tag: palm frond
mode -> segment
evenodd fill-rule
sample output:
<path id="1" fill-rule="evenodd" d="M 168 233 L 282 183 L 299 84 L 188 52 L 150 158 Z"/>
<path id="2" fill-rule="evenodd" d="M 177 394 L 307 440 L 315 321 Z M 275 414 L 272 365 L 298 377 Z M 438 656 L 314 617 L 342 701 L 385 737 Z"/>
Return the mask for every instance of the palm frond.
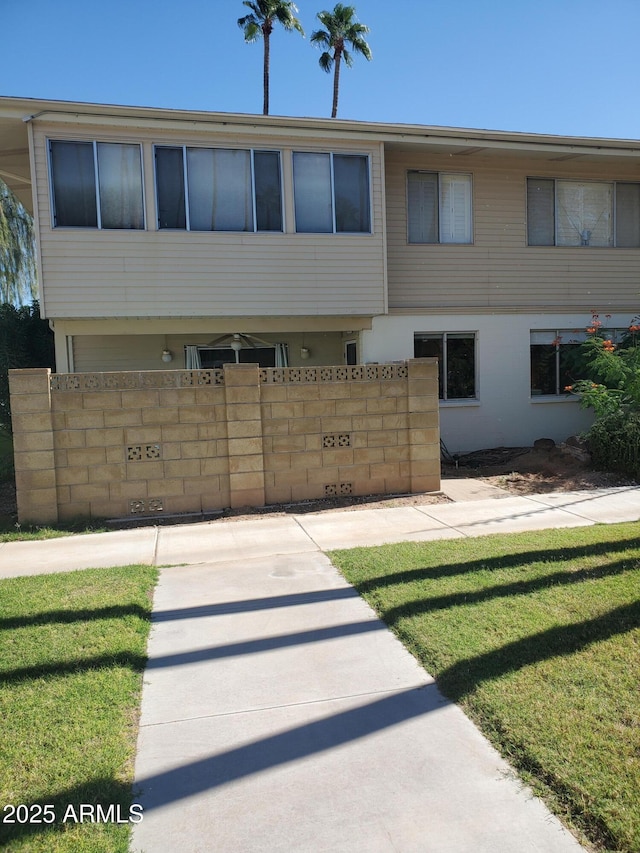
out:
<path id="1" fill-rule="evenodd" d="M 238 25 L 244 32 L 245 41 L 250 42 L 254 42 L 264 34 L 261 26 L 252 14 L 242 18 L 238 19 Z"/>
<path id="2" fill-rule="evenodd" d="M 349 39 L 349 41 L 353 50 L 359 53 L 363 56 L 369 61 L 372 59 L 372 53 L 370 48 L 367 42 L 363 39 L 354 39 L 356 40 Z"/>
<path id="3" fill-rule="evenodd" d="M 243 5 L 250 9 L 255 16 L 260 17 L 261 15 L 261 11 L 259 7 L 256 3 L 251 0 L 243 0 Z"/>
<path id="4" fill-rule="evenodd" d="M 322 30 L 317 30 L 312 33 L 310 37 L 310 43 L 324 47 L 331 47 L 331 43 L 327 33 Z"/>
<path id="5" fill-rule="evenodd" d="M 319 63 L 321 68 L 326 72 L 330 72 L 334 62 L 334 57 L 330 53 L 325 51 L 321 55 L 319 59 Z"/>
<path id="6" fill-rule="evenodd" d="M 304 31 L 300 22 L 294 13 L 298 11 L 296 6 L 292 3 L 286 2 L 279 2 L 274 7 L 273 12 L 273 16 L 285 29 L 290 30 L 294 29 L 304 35 Z"/>

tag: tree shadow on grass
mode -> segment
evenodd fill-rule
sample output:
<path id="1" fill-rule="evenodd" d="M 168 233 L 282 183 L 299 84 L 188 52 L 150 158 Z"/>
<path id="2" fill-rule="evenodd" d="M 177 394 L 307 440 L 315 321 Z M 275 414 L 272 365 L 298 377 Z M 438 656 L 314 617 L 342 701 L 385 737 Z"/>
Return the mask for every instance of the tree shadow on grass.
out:
<path id="1" fill-rule="evenodd" d="M 0 684 L 9 684 L 31 679 L 62 677 L 99 669 L 119 668 L 123 667 L 139 673 L 144 671 L 147 660 L 146 656 L 127 651 L 123 651 L 112 654 L 98 655 L 92 657 L 72 659 L 62 662 L 58 661 L 13 669 L 0 674 Z"/>
<path id="2" fill-rule="evenodd" d="M 59 610 L 46 611 L 30 615 L 0 618 L 0 630 L 13 630 L 28 627 L 38 627 L 47 625 L 58 624 L 62 625 L 106 619 L 119 619 L 131 616 L 137 617 L 146 621 L 150 621 L 151 615 L 150 609 L 136 604 L 129 605 L 115 605 L 107 607 L 87 609 Z"/>
<path id="3" fill-rule="evenodd" d="M 481 684 L 536 663 L 552 658 L 572 655 L 592 645 L 629 632 L 640 627 L 640 600 L 619 607 L 597 617 L 568 625 L 559 626 L 525 637 L 494 650 L 461 660 L 439 673 L 437 680 L 439 686 L 450 699 L 459 702 L 474 691 Z"/>
<path id="4" fill-rule="evenodd" d="M 481 589 L 452 593 L 440 596 L 423 597 L 406 602 L 396 607 L 381 610 L 381 616 L 389 626 L 394 626 L 400 619 L 460 606 L 470 606 L 499 598 L 529 595 L 550 588 L 577 584 L 622 574 L 635 568 L 632 562 L 625 560 L 592 569 L 558 572 L 525 581 L 517 581 Z"/>
<path id="5" fill-rule="evenodd" d="M 640 561 L 640 537 L 609 542 L 600 542 L 592 545 L 550 549 L 544 549 L 513 553 L 487 558 L 480 558 L 466 562 L 415 568 L 365 579 L 353 584 L 362 595 L 379 588 L 423 580 L 432 580 L 474 573 L 480 571 L 508 569 L 543 561 L 547 562 L 562 561 L 584 558 L 636 549 Z"/>

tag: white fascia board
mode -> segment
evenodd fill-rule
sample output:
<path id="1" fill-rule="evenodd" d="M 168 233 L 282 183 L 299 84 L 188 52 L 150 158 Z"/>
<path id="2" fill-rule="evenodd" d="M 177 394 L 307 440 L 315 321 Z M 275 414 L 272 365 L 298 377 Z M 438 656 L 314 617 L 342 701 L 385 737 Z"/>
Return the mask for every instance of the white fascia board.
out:
<path id="1" fill-rule="evenodd" d="M 440 145 L 455 147 L 480 145 L 485 148 L 519 151 L 540 150 L 568 155 L 640 156 L 640 141 L 602 138 L 558 136 L 553 135 L 406 124 L 398 124 L 304 117 L 268 116 L 108 105 L 6 98 L 0 97 L 0 113 L 21 114 L 24 121 L 44 120 L 49 123 L 98 124 L 124 127 L 182 129 L 201 131 L 223 130 L 229 132 L 250 130 L 265 136 L 286 135 L 294 139 L 311 136 L 334 139 L 344 138 L 382 142 L 387 144 Z"/>

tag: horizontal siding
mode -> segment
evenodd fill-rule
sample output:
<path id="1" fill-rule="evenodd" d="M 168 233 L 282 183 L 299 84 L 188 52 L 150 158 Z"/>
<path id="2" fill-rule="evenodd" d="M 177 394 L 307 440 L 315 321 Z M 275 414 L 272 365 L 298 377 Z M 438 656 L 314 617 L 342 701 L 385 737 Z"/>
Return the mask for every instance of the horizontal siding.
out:
<path id="1" fill-rule="evenodd" d="M 113 129 L 38 125 L 35 135 L 36 172 L 45 312 L 49 318 L 120 317 L 143 316 L 168 317 L 220 315 L 374 315 L 385 311 L 386 297 L 385 287 L 383 194 L 380 152 L 378 146 L 353 144 L 335 145 L 315 138 L 293 141 L 282 138 L 233 137 L 186 132 L 154 135 L 148 130 L 123 133 Z M 155 230 L 153 163 L 153 147 L 157 143 L 267 148 L 283 151 L 286 220 L 291 228 L 290 150 L 344 151 L 369 154 L 372 166 L 373 233 L 369 235 L 207 233 Z M 137 141 L 143 144 L 147 222 L 146 231 L 121 231 L 51 228 L 46 138 Z"/>
<path id="2" fill-rule="evenodd" d="M 536 307 L 588 309 L 615 306 L 636 307 L 640 272 L 640 249 L 528 247 L 526 233 L 526 176 L 571 177 L 599 180 L 639 180 L 638 167 L 633 161 L 613 172 L 578 161 L 559 162 L 506 156 L 499 160 L 470 156 L 452 158 L 394 152 L 386 152 L 386 178 L 389 309 L 439 308 L 471 308 L 492 309 Z M 409 245 L 407 241 L 406 172 L 411 169 L 471 173 L 473 182 L 474 245 Z"/>

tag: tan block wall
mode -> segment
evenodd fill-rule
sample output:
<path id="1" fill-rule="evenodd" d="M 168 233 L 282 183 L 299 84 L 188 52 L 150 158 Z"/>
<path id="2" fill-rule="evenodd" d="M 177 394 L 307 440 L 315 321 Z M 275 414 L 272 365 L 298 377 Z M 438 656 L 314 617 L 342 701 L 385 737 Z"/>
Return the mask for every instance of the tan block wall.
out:
<path id="1" fill-rule="evenodd" d="M 257 365 L 226 365 L 223 370 L 165 371 L 53 375 L 46 369 L 10 371 L 10 378 L 19 516 L 21 522 L 52 522 L 78 517 L 115 517 L 195 513 L 227 507 L 254 506 L 339 495 L 434 491 L 440 487 L 437 364 L 432 358 L 398 364 L 307 368 L 259 369 Z"/>

